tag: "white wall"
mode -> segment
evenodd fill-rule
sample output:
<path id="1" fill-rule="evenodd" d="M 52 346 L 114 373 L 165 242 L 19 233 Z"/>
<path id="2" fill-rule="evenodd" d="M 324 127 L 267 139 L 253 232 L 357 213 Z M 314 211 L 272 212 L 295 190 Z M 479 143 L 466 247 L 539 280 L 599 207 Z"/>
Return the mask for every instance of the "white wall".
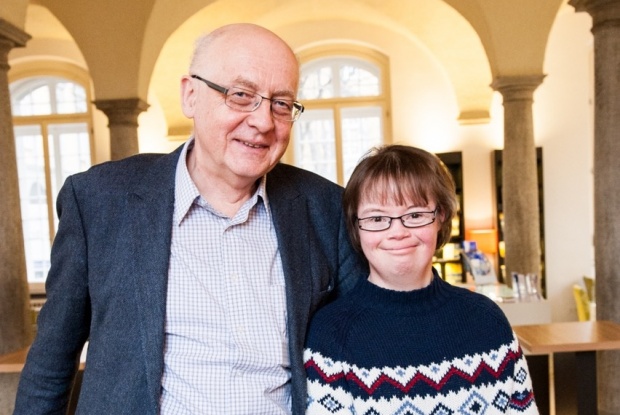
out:
<path id="1" fill-rule="evenodd" d="M 543 147 L 544 168 L 546 264 L 548 278 L 547 291 L 553 306 L 552 320 L 557 321 L 576 320 L 576 312 L 572 295 L 572 284 L 581 282 L 582 275 L 594 276 L 593 221 L 593 40 L 591 32 L 591 17 L 586 13 L 575 13 L 571 6 L 559 14 L 553 27 L 548 44 L 544 69 L 547 76 L 535 95 L 534 114 L 537 144 Z"/>
<path id="2" fill-rule="evenodd" d="M 153 93 L 149 93 L 148 103 L 150 107 L 144 112 L 139 115 L 138 122 L 139 126 L 138 130 L 139 150 L 142 153 L 167 153 L 172 151 L 182 144 L 188 137 L 167 137 L 167 126 L 162 108 L 157 98 Z M 176 80 L 177 83 L 180 91 L 180 80 Z M 175 82 L 175 80 L 170 80 L 171 82 Z"/>

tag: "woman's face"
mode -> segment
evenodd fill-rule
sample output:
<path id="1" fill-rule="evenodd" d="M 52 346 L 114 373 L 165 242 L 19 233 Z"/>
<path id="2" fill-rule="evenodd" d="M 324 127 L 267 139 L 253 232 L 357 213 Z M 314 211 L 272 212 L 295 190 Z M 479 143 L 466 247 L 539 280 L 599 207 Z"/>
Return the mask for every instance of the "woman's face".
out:
<path id="1" fill-rule="evenodd" d="M 390 228 L 382 231 L 369 231 L 358 229 L 362 250 L 370 265 L 370 272 L 369 281 L 384 288 L 401 291 L 408 291 L 425 287 L 429 284 L 432 278 L 432 259 L 436 249 L 437 237 L 441 224 L 441 218 L 438 214 L 434 222 L 418 228 L 406 228 L 400 219 L 392 219 Z M 379 216 L 399 217 L 408 213 L 421 212 L 430 212 L 436 210 L 436 204 L 434 200 L 430 200 L 427 205 L 418 205 L 408 202 L 402 205 L 392 201 L 385 203 L 379 203 L 363 199 L 357 209 L 357 218 L 363 218 Z"/>

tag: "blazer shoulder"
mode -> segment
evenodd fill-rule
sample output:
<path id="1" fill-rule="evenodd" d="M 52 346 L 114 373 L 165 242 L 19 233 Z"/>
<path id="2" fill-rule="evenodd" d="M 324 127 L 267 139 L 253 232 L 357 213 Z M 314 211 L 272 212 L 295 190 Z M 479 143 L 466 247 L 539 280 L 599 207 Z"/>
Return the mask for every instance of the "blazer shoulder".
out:
<path id="1" fill-rule="evenodd" d="M 173 185 L 177 162 L 180 152 L 180 148 L 172 153 L 166 154 L 144 153 L 132 156 L 116 161 L 104 162 L 93 166 L 84 172 L 70 176 L 75 186 L 86 190 L 91 189 L 98 192 L 106 190 L 110 191 L 119 190 L 125 192 L 137 186 L 144 185 L 164 188 Z"/>
<path id="2" fill-rule="evenodd" d="M 310 194 L 315 193 L 319 194 L 324 193 L 340 195 L 344 189 L 339 185 L 315 173 L 293 166 L 283 163 L 279 163 L 267 174 L 267 184 L 268 188 L 282 188 L 306 194 Z"/>

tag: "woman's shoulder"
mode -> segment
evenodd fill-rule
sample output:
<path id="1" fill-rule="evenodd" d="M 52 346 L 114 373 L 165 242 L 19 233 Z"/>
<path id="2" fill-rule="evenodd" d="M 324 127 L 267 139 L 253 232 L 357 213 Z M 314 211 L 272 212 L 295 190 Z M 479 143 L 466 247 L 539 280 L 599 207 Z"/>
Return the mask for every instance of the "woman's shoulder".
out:
<path id="1" fill-rule="evenodd" d="M 501 330 L 503 329 L 507 334 L 512 331 L 511 327 L 504 313 L 496 302 L 486 295 L 464 288 L 454 286 L 452 289 L 455 297 L 459 299 L 454 305 L 458 304 L 460 314 L 469 321 L 478 325 L 486 325 Z"/>
<path id="2" fill-rule="evenodd" d="M 310 330 L 314 327 L 319 327 L 321 330 L 330 329 L 338 330 L 352 318 L 355 313 L 355 302 L 351 300 L 351 293 L 340 297 L 320 308 L 316 312 L 312 317 L 310 323 Z"/>
<path id="3" fill-rule="evenodd" d="M 346 338 L 351 329 L 359 319 L 364 312 L 365 306 L 357 300 L 356 289 L 328 304 L 319 309 L 312 317 L 310 321 L 307 338 L 307 344 L 330 342 L 336 342 L 340 344 L 346 343 Z"/>

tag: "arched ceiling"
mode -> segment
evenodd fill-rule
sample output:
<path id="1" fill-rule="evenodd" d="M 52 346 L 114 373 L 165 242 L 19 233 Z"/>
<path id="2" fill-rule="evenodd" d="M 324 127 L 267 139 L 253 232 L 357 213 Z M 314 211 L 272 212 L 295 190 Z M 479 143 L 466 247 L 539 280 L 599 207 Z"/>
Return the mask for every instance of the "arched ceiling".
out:
<path id="1" fill-rule="evenodd" d="M 13 49 L 9 56 L 13 70 L 8 75 L 19 72 L 22 76 L 26 73 L 38 74 L 40 67 L 39 62 L 43 61 L 47 62 L 51 61 L 55 63 L 46 64 L 47 69 L 59 63 L 66 63 L 75 65 L 87 71 L 87 66 L 84 58 L 71 35 L 59 20 L 46 8 L 40 5 L 34 4 L 27 8 L 24 31 L 33 37 L 26 43 L 26 47 Z M 62 54 L 57 53 L 62 49 Z M 89 74 L 86 79 L 90 78 Z"/>
<path id="2" fill-rule="evenodd" d="M 128 1 L 124 0 L 110 0 L 89 2 L 77 0 L 41 0 L 37 2 L 48 8 L 58 19 L 71 35 L 86 60 L 93 82 L 96 99 L 112 99 L 141 97 L 146 94 L 146 89 L 140 90 L 139 74 L 140 60 L 135 57 L 140 55 L 143 47 L 145 27 L 155 0 Z"/>
<path id="3" fill-rule="evenodd" d="M 330 21 L 342 28 L 340 38 L 333 41 L 357 41 L 351 30 L 346 29 L 359 24 L 370 24 L 374 31 L 383 30 L 386 36 L 395 33 L 426 50 L 446 73 L 452 84 L 461 110 L 461 118 L 487 118 L 492 94 L 489 84 L 492 80 L 488 62 L 479 38 L 469 23 L 451 7 L 439 0 L 341 0 L 337 2 L 326 0 L 302 1 L 278 0 L 259 2 L 248 0 L 220 0 L 211 3 L 187 19 L 167 40 L 161 51 L 154 70 L 151 84 L 167 116 L 171 134 L 186 134 L 189 124 L 178 108 L 178 82 L 170 82 L 179 78 L 185 72 L 194 39 L 199 35 L 223 24 L 241 21 L 250 21 L 266 26 L 278 33 L 281 27 L 300 25 L 305 23 Z M 294 44 L 294 48 L 304 47 L 304 44 Z M 153 15 L 150 25 L 155 25 L 156 21 Z"/>
<path id="4" fill-rule="evenodd" d="M 34 5 L 30 5 L 27 9 L 25 31 L 35 39 L 56 39 L 66 41 L 73 40 L 70 34 L 62 24 L 47 8 L 36 4 Z"/>
<path id="5" fill-rule="evenodd" d="M 548 35 L 559 9 L 566 0 L 528 0 L 508 1 L 486 0 L 443 0 L 460 12 L 475 28 L 487 53 L 493 76 L 541 75 Z"/>
<path id="6" fill-rule="evenodd" d="M 354 30 L 346 30 L 361 24 L 371 25 L 382 36 L 409 41 L 428 52 L 450 81 L 463 119 L 484 118 L 488 113 L 492 92 L 489 86 L 496 76 L 541 75 L 547 36 L 563 0 L 385 0 L 260 0 L 185 0 L 182 7 L 174 0 L 108 0 L 97 2 L 86 2 L 78 0 L 39 0 L 28 7 L 29 29 L 36 38 L 72 37 L 81 51 L 91 74 L 97 99 L 112 99 L 138 97 L 146 100 L 149 87 L 156 95 L 172 131 L 187 128 L 187 121 L 183 119 L 178 108 L 178 77 L 186 71 L 194 39 L 199 35 L 225 23 L 247 21 L 261 24 L 275 31 L 297 25 L 307 27 L 310 23 L 330 21 L 343 28 L 339 41 L 356 41 Z M 58 20 L 54 19 L 36 4 L 45 5 Z M 294 48 L 304 48 L 302 32 Z"/>
<path id="7" fill-rule="evenodd" d="M 28 4 L 28 0 L 15 0 L 9 1 L 5 0 L 0 3 L 0 20 L 3 19 L 10 23 L 12 25 L 20 29 L 23 29 L 26 16 L 26 11 Z"/>
<path id="8" fill-rule="evenodd" d="M 438 62 L 447 75 L 451 82 L 461 109 L 461 118 L 471 118 L 486 117 L 491 97 L 490 83 L 491 79 L 488 63 L 482 45 L 475 32 L 468 22 L 452 8 L 442 1 L 436 0 L 412 0 L 405 2 L 401 0 L 364 0 L 360 1 L 339 2 L 337 8 L 330 1 L 313 2 L 313 8 L 306 10 L 293 3 L 270 12 L 264 20 L 270 24 L 291 24 L 332 19 L 370 25 L 375 31 L 394 32 L 423 48 Z"/>

